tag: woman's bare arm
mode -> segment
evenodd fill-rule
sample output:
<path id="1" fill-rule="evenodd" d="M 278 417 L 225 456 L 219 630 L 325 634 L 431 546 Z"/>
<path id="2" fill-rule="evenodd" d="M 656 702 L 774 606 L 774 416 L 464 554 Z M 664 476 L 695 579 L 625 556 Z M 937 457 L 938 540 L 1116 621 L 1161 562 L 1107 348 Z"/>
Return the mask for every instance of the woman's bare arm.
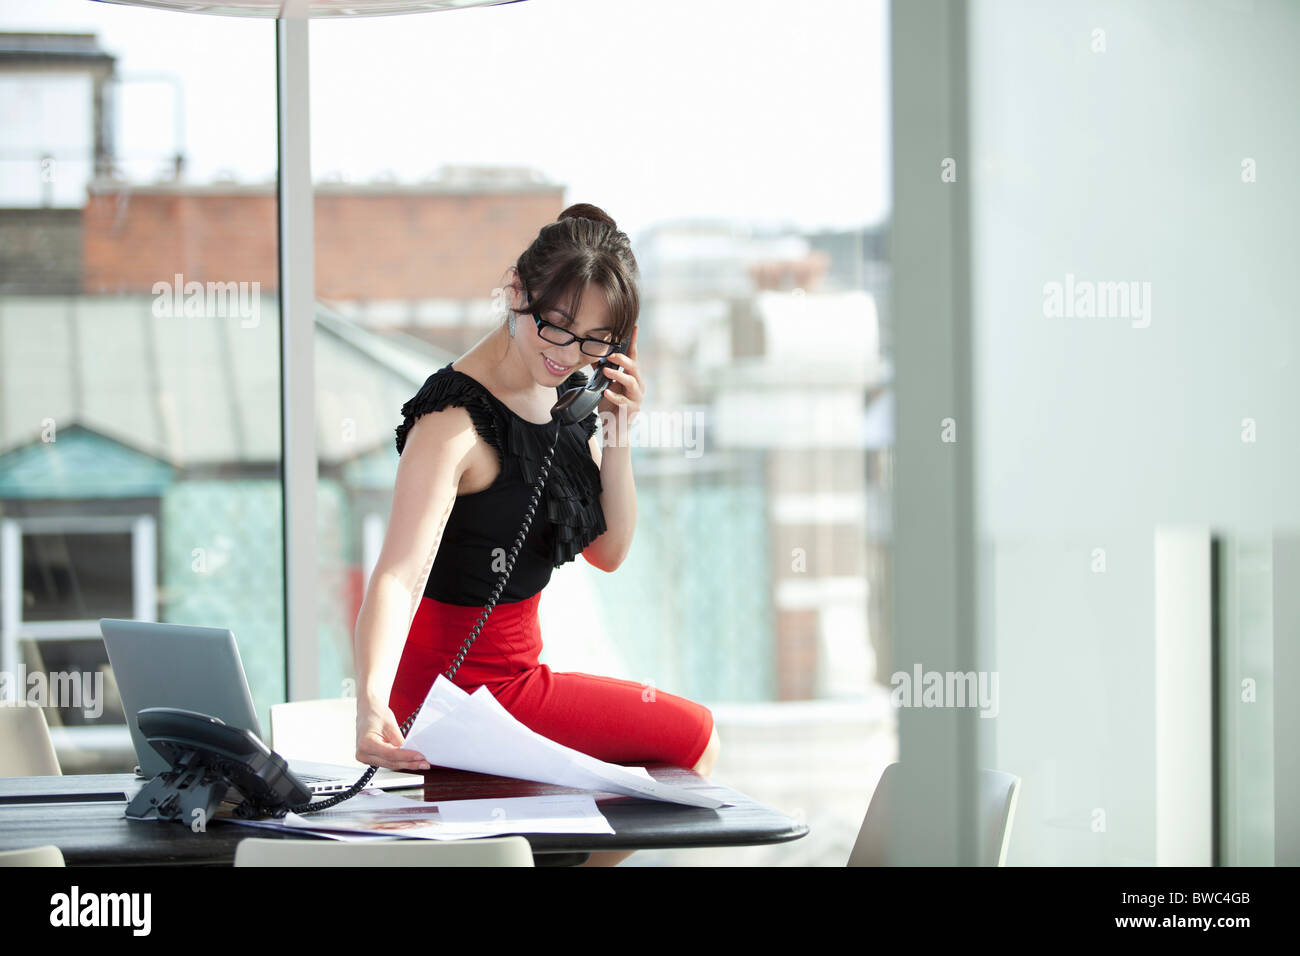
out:
<path id="1" fill-rule="evenodd" d="M 399 723 L 409 715 L 392 715 L 387 703 L 404 645 L 417 610 L 476 437 L 468 411 L 454 406 L 420 416 L 407 434 L 397 470 L 392 504 L 383 545 L 361 606 L 354 637 L 354 660 L 358 683 L 357 760 L 392 769 L 416 769 L 422 761 L 417 753 L 403 749 Z"/>

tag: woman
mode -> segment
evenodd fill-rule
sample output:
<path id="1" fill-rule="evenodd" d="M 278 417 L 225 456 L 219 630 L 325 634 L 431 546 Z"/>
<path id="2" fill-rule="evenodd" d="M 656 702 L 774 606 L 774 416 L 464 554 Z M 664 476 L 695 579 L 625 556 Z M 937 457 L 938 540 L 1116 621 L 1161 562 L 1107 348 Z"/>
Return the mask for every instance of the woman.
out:
<path id="1" fill-rule="evenodd" d="M 537 661 L 542 646 L 536 607 L 552 570 L 581 554 L 594 567 L 613 572 L 630 549 L 637 513 L 627 433 L 645 393 L 636 359 L 637 267 L 626 235 L 598 207 L 578 203 L 544 228 L 517 261 L 507 290 L 507 320 L 458 359 L 434 373 L 402 410 L 403 424 L 397 428 L 398 469 L 386 538 L 358 617 L 355 645 L 359 689 L 356 758 L 368 764 L 398 770 L 428 769 L 419 753 L 405 748 L 400 726 L 423 701 L 435 678 L 452 664 L 495 589 L 522 524 L 546 455 L 554 444 L 547 480 L 505 588 L 452 679 L 468 692 L 482 685 L 519 721 L 549 739 L 609 762 L 668 762 L 711 774 L 720 747 L 710 711 L 696 703 L 635 683 L 580 673 L 556 673 Z M 561 391 L 586 382 L 584 371 L 620 341 L 629 343 L 626 353 L 611 353 L 610 382 L 595 413 L 557 430 L 550 411 Z M 592 853 L 590 864 L 615 865 L 630 853 Z M 606 424 L 605 449 L 595 437 L 597 412 Z"/>

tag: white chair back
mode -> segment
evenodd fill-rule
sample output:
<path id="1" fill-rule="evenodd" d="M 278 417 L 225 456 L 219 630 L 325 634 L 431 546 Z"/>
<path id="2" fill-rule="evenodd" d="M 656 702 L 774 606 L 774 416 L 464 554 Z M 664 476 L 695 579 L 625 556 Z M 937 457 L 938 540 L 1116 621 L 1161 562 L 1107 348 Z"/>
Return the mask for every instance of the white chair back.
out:
<path id="1" fill-rule="evenodd" d="M 450 867 L 534 866 L 530 845 L 523 836 L 498 837 L 444 842 L 424 839 L 398 839 L 380 842 L 352 843 L 321 839 L 305 840 L 281 840 L 247 837 L 238 844 L 234 866 L 355 867 L 401 866 Z"/>
<path id="2" fill-rule="evenodd" d="M 38 847 L 7 851 L 0 851 L 0 868 L 11 867 L 64 867 L 66 863 L 60 850 L 56 845 L 46 845 Z"/>
<path id="3" fill-rule="evenodd" d="M 1021 779 L 1011 774 L 989 769 L 980 769 L 978 786 L 979 802 L 978 825 L 981 831 L 983 856 L 980 866 L 1005 866 Z M 886 767 L 874 792 L 848 864 L 852 866 L 889 866 L 889 837 L 897 812 L 901 780 L 900 764 L 896 761 Z"/>
<path id="4" fill-rule="evenodd" d="M 356 698 L 341 697 L 315 700 L 298 701 L 271 705 L 270 748 L 287 759 L 319 762 L 361 767 L 365 766 L 355 760 L 356 744 Z"/>
<path id="5" fill-rule="evenodd" d="M 41 707 L 25 701 L 13 703 L 0 703 L 0 777 L 55 776 L 62 775 L 59 761 L 53 745 L 44 711 Z"/>

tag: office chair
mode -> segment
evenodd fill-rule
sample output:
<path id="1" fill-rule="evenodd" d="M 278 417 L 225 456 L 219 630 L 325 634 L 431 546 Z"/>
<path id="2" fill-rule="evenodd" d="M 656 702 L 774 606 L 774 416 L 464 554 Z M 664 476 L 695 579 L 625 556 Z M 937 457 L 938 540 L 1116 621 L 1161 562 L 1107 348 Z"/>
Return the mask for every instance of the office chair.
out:
<path id="1" fill-rule="evenodd" d="M 351 697 L 290 702 L 272 705 L 270 712 L 270 748 L 282 756 L 291 759 L 363 767 L 355 758 L 357 701 Z"/>
<path id="2" fill-rule="evenodd" d="M 11 867 L 65 867 L 65 861 L 59 848 L 53 844 L 38 847 L 7 851 L 0 851 L 0 868 Z"/>
<path id="3" fill-rule="evenodd" d="M 62 775 L 59 759 L 53 745 L 43 708 L 25 701 L 0 704 L 0 777 L 53 776 Z"/>
<path id="4" fill-rule="evenodd" d="M 980 769 L 978 789 L 979 808 L 977 822 L 984 837 L 982 866 L 1005 866 L 1015 808 L 1020 786 L 1020 778 L 1007 773 L 988 769 Z M 874 792 L 848 864 L 852 866 L 888 866 L 889 837 L 895 813 L 892 809 L 898 799 L 901 776 L 898 761 L 887 765 Z"/>
<path id="5" fill-rule="evenodd" d="M 416 867 L 485 867 L 505 866 L 532 867 L 534 863 L 529 843 L 523 836 L 498 837 L 444 842 L 424 839 L 397 839 L 382 842 L 352 843 L 320 839 L 304 840 L 284 840 L 249 838 L 241 840 L 236 851 L 235 866 L 355 867 L 401 866 Z"/>

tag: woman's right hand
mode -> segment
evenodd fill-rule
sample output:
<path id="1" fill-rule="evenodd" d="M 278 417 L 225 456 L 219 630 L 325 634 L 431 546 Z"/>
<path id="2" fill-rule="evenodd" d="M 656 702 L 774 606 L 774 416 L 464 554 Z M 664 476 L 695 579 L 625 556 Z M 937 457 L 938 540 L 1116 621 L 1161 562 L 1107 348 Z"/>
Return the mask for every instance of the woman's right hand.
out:
<path id="1" fill-rule="evenodd" d="M 428 762 L 417 750 L 403 749 L 404 739 L 394 715 L 389 706 L 377 704 L 367 705 L 359 699 L 357 721 L 357 746 L 355 759 L 369 766 L 374 766 L 392 770 L 414 772 L 431 768 Z"/>

